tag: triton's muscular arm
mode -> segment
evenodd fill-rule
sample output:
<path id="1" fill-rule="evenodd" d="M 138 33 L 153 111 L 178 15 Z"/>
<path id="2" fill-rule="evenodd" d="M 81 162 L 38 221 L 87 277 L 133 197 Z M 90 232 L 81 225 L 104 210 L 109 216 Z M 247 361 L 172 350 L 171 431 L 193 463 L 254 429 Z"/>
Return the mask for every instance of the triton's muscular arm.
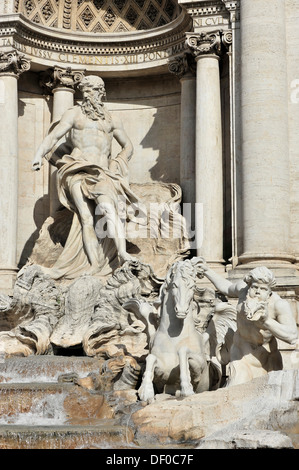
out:
<path id="1" fill-rule="evenodd" d="M 129 138 L 124 129 L 123 126 L 122 122 L 118 119 L 113 118 L 113 136 L 122 148 L 122 151 L 117 155 L 128 160 L 132 157 L 133 151 L 133 146 L 130 139 Z"/>

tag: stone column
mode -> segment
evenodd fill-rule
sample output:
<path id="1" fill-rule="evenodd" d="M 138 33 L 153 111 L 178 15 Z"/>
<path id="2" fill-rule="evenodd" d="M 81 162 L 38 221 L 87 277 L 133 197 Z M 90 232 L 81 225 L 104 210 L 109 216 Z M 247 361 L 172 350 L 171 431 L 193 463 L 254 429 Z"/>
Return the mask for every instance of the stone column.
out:
<path id="1" fill-rule="evenodd" d="M 186 53 L 171 60 L 168 67 L 170 72 L 174 74 L 179 78 L 181 85 L 181 117 L 180 140 L 180 184 L 182 188 L 183 196 L 183 214 L 191 226 L 194 225 L 195 189 L 195 132 L 196 110 L 196 86 L 195 67 L 194 60 L 191 54 Z"/>
<path id="2" fill-rule="evenodd" d="M 278 0 L 272 0 L 270 9 L 267 0 L 242 0 L 240 13 L 241 21 L 241 54 L 243 59 L 241 65 L 241 109 L 243 216 L 243 252 L 239 258 L 239 263 L 249 265 L 265 264 L 273 268 L 291 267 L 290 262 L 295 261 L 289 252 L 290 203 L 289 184 L 288 119 L 288 101 L 285 20 L 285 2 Z"/>
<path id="3" fill-rule="evenodd" d="M 17 224 L 18 202 L 18 79 L 21 73 L 30 69 L 30 64 L 23 54 L 13 51 L 0 54 L 0 111 L 1 115 L 0 124 L 0 179 L 1 183 L 0 194 L 0 292 L 8 294 L 12 293 L 17 271 L 16 249 L 17 245 Z"/>
<path id="4" fill-rule="evenodd" d="M 15 5 L 15 1 L 13 0 L 2 0 L 0 4 L 0 14 L 10 14 L 15 13 L 15 8 L 14 10 Z"/>
<path id="5" fill-rule="evenodd" d="M 219 62 L 222 49 L 221 35 L 218 31 L 188 36 L 187 44 L 195 56 L 196 64 L 196 149 L 195 171 L 196 177 L 196 235 L 198 243 L 197 252 L 198 256 L 203 256 L 215 269 L 220 268 L 223 262 L 223 174 L 222 151 L 221 105 L 220 94 L 220 81 Z"/>
<path id="6" fill-rule="evenodd" d="M 66 110 L 74 106 L 74 102 L 75 86 L 80 82 L 83 77 L 83 72 L 79 71 L 73 71 L 71 68 L 63 69 L 59 67 L 55 67 L 42 73 L 40 83 L 45 88 L 53 93 L 53 99 L 52 126 L 57 122 L 58 122 Z M 53 216 L 59 207 L 60 203 L 58 197 L 56 182 L 56 175 L 57 171 L 55 166 L 51 166 L 50 173 L 49 191 L 50 195 L 50 214 Z M 56 146 L 57 152 L 59 152 L 59 149 L 65 141 L 65 137 L 63 137 Z"/>

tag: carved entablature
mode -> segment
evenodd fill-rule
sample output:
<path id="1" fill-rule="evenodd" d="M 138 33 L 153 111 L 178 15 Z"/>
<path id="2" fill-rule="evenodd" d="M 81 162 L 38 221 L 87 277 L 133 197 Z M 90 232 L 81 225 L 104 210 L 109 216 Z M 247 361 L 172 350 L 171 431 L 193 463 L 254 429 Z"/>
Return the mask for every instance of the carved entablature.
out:
<path id="1" fill-rule="evenodd" d="M 218 27 L 223 29 L 230 28 L 233 22 L 237 21 L 239 18 L 239 8 L 240 0 L 178 0 L 178 3 L 184 7 L 193 20 L 193 28 L 196 33 L 204 29 L 210 30 Z"/>
<path id="2" fill-rule="evenodd" d="M 41 73 L 40 78 L 40 85 L 48 90 L 46 91 L 51 91 L 56 88 L 66 88 L 75 89 L 75 86 L 81 81 L 85 74 L 81 71 L 75 71 L 68 67 L 65 69 L 58 67 L 54 67 L 53 69 L 49 69 Z"/>
<path id="3" fill-rule="evenodd" d="M 22 54 L 15 50 L 8 52 L 0 53 L 0 74 L 12 74 L 18 78 L 23 72 L 30 70 L 30 61 L 26 59 L 24 54 Z"/>
<path id="4" fill-rule="evenodd" d="M 167 68 L 168 59 L 183 53 L 187 49 L 185 42 L 186 38 L 185 33 L 192 30 L 192 18 L 183 10 L 178 17 L 170 23 L 160 27 L 142 31 L 124 32 L 120 34 L 109 33 L 99 34 L 77 32 L 73 33 L 66 29 L 56 29 L 50 28 L 46 25 L 41 25 L 28 20 L 22 15 L 18 14 L 0 17 L 0 50 L 15 49 L 25 54 L 35 64 L 44 68 L 59 66 L 63 68 L 70 67 L 77 70 L 83 70 L 102 73 L 106 71 L 110 73 L 117 71 L 134 72 L 138 69 L 149 69 L 157 67 Z"/>

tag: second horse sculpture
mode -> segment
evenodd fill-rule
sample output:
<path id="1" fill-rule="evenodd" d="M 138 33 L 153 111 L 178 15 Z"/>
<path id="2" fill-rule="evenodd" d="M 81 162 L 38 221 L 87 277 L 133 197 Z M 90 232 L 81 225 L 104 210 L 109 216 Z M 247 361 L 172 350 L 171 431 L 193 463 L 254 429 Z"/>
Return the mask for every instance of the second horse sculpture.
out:
<path id="1" fill-rule="evenodd" d="M 179 391 L 180 396 L 187 396 L 197 393 L 218 388 L 221 380 L 221 365 L 211 362 L 210 342 L 212 334 L 218 353 L 225 343 L 228 330 L 235 327 L 235 309 L 225 302 L 229 312 L 227 322 L 225 322 L 225 314 L 221 320 L 221 325 L 217 335 L 217 325 L 214 325 L 211 331 L 201 332 L 196 329 L 194 319 L 198 308 L 194 300 L 194 295 L 198 273 L 196 265 L 198 258 L 192 260 L 178 261 L 169 270 L 160 291 L 159 306 L 160 313 L 158 321 L 158 327 L 156 328 L 151 318 L 153 310 L 152 306 L 146 302 L 133 299 L 126 303 L 125 308 L 132 310 L 146 323 L 149 339 L 149 354 L 146 359 L 146 367 L 141 385 L 138 391 L 139 396 L 142 401 L 150 402 L 155 396 L 155 387 L 158 394 L 163 392 L 173 394 Z M 216 355 L 221 358 L 221 353 Z"/>

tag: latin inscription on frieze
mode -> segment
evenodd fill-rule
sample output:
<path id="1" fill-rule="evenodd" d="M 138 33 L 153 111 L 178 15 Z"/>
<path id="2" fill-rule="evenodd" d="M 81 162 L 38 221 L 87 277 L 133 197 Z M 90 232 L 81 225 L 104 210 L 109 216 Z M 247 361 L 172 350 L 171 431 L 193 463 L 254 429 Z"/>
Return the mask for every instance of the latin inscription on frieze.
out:
<path id="1" fill-rule="evenodd" d="M 52 51 L 18 43 L 18 42 L 10 38 L 2 38 L 0 41 L 0 47 L 12 47 L 30 57 L 63 64 L 94 66 L 119 66 L 134 65 L 161 61 L 179 53 L 184 49 L 184 44 L 180 44 L 164 50 L 150 52 L 131 54 L 118 54 L 116 55 L 110 54 L 107 48 L 107 54 L 77 54 L 65 52 Z"/>

